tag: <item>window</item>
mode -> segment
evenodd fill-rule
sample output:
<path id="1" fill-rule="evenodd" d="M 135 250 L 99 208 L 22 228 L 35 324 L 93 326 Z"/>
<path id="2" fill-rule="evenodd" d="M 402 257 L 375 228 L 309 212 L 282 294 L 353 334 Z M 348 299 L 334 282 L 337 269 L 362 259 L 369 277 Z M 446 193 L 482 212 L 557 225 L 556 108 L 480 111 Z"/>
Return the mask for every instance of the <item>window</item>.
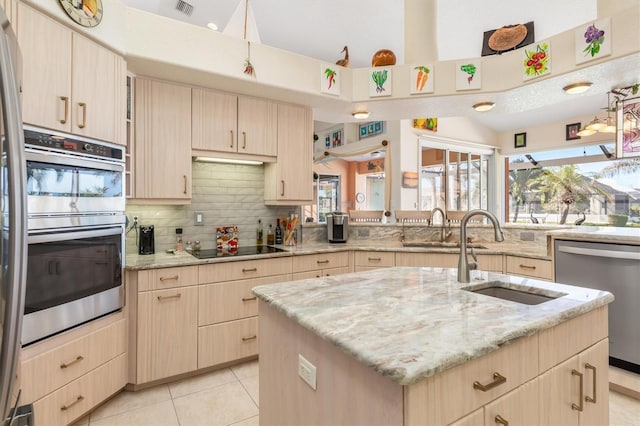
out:
<path id="1" fill-rule="evenodd" d="M 432 143 L 423 141 L 420 152 L 419 161 L 420 176 L 419 191 L 419 202 L 420 210 L 431 210 L 438 207 L 444 210 L 459 210 L 466 211 L 479 208 L 487 209 L 489 201 L 488 193 L 489 181 L 489 161 L 491 151 L 460 147 L 450 149 L 437 142 Z"/>
<path id="2" fill-rule="evenodd" d="M 616 222 L 621 218 L 626 218 L 629 223 L 639 222 L 640 202 L 640 162 L 637 158 L 616 160 L 613 154 L 615 150 L 614 142 L 597 145 L 588 145 L 557 150 L 533 153 L 508 158 L 509 170 L 506 186 L 508 190 L 508 204 L 505 216 L 510 222 L 604 224 Z"/>
<path id="3" fill-rule="evenodd" d="M 318 197 L 317 203 L 318 207 L 318 223 L 326 223 L 326 214 L 340 210 L 340 175 L 324 175 L 320 174 L 318 181 L 318 189 L 317 193 Z"/>

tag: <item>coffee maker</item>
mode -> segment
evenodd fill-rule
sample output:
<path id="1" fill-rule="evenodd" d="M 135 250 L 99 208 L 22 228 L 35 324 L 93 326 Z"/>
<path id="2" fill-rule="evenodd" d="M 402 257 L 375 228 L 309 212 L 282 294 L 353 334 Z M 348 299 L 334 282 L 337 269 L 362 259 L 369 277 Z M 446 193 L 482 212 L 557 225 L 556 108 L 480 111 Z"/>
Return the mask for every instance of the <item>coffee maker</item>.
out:
<path id="1" fill-rule="evenodd" d="M 149 225 L 147 226 L 140 226 L 139 229 L 140 232 L 139 237 L 139 254 L 142 255 L 154 254 L 155 250 L 154 233 L 154 225 Z"/>
<path id="2" fill-rule="evenodd" d="M 348 213 L 336 212 L 331 213 L 327 214 L 327 227 L 328 241 L 331 243 L 346 243 L 348 236 Z"/>

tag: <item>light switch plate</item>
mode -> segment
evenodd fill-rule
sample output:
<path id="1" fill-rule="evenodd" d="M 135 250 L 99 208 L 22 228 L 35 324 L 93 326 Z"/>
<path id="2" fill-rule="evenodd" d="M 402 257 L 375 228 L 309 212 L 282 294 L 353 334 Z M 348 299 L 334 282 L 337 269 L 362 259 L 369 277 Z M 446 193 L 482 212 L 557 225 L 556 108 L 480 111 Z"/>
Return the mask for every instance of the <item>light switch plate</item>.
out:
<path id="1" fill-rule="evenodd" d="M 316 390 L 316 367 L 300 354 L 299 353 L 298 373 L 301 378 L 314 390 Z"/>
<path id="2" fill-rule="evenodd" d="M 195 212 L 194 219 L 194 223 L 199 226 L 204 225 L 204 220 L 203 213 L 201 212 Z"/>

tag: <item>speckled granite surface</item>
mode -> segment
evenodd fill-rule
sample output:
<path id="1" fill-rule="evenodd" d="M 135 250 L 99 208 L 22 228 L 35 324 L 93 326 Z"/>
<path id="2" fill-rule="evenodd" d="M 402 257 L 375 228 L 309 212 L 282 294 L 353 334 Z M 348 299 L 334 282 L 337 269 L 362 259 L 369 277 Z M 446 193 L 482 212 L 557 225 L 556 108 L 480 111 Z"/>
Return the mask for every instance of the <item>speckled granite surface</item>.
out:
<path id="1" fill-rule="evenodd" d="M 640 244 L 640 228 L 618 227 L 598 227 L 583 226 L 560 230 L 547 231 L 547 235 L 556 238 L 591 240 L 599 242 L 623 242 L 627 243 Z"/>
<path id="2" fill-rule="evenodd" d="M 607 292 L 477 271 L 472 271 L 472 284 L 459 284 L 456 279 L 456 269 L 396 267 L 392 268 L 255 287 L 254 294 L 298 323 L 339 347 L 379 373 L 402 385 L 410 384 L 490 352 L 520 337 L 531 335 L 613 301 L 613 296 Z M 537 305 L 525 305 L 463 290 L 467 286 L 482 286 L 493 280 L 505 281 L 511 287 L 524 286 L 535 293 L 556 292 L 566 293 L 562 297 Z"/>

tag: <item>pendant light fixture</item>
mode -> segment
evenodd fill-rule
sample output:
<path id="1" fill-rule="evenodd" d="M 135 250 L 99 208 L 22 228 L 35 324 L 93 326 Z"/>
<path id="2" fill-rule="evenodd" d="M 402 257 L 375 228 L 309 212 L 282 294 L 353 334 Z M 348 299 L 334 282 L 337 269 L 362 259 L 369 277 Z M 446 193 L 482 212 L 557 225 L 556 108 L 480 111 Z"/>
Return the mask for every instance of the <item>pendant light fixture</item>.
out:
<path id="1" fill-rule="evenodd" d="M 596 115 L 593 120 L 584 127 L 577 132 L 577 136 L 589 136 L 599 132 L 602 133 L 616 133 L 616 125 L 614 121 L 611 117 L 610 113 L 613 109 L 610 102 L 610 91 L 607 94 L 607 118 L 599 119 Z"/>

